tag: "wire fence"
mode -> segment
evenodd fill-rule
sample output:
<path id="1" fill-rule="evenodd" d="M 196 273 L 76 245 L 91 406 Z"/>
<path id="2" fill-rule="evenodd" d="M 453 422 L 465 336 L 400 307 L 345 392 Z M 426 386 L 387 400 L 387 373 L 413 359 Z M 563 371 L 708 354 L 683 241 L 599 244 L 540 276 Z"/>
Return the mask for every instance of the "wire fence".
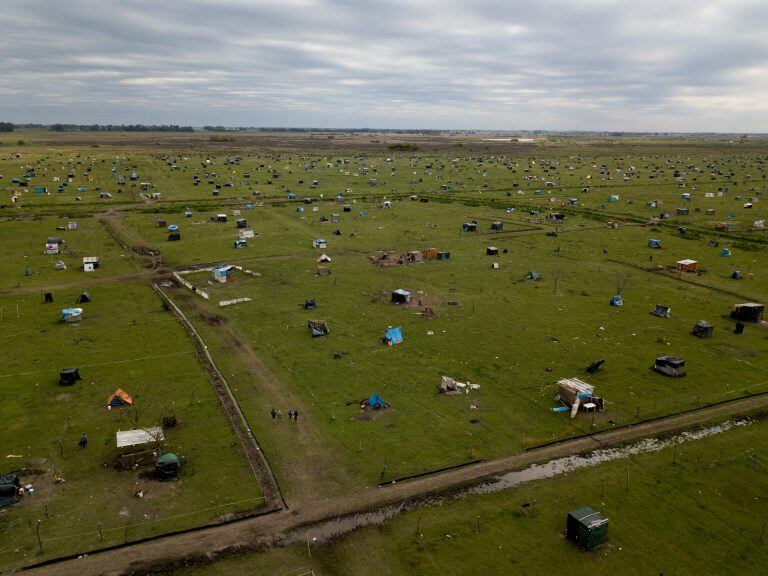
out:
<path id="1" fill-rule="evenodd" d="M 19 544 L 0 551 L 0 555 L 16 560 L 32 558 L 36 561 L 76 554 L 82 554 L 105 548 L 127 544 L 171 533 L 219 524 L 235 518 L 248 516 L 260 512 L 265 502 L 265 495 L 242 500 L 229 502 L 185 512 L 164 516 L 157 515 L 153 512 L 147 512 L 138 519 L 128 516 L 120 524 L 99 522 L 84 529 L 74 513 L 85 507 L 59 514 L 49 515 L 46 506 L 36 523 L 30 520 L 12 527 L 5 526 L 6 534 L 13 534 L 13 540 Z"/>

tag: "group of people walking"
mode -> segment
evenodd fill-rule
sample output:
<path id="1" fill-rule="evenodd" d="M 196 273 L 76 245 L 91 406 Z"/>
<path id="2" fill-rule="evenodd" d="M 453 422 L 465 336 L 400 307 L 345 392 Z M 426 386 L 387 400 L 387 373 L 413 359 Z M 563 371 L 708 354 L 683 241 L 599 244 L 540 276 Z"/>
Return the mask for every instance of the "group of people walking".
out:
<path id="1" fill-rule="evenodd" d="M 271 412 L 272 420 L 278 422 L 282 421 L 282 417 L 283 417 L 281 409 L 276 410 L 272 407 Z M 298 410 L 288 410 L 288 419 L 293 421 L 294 423 L 298 422 Z"/>

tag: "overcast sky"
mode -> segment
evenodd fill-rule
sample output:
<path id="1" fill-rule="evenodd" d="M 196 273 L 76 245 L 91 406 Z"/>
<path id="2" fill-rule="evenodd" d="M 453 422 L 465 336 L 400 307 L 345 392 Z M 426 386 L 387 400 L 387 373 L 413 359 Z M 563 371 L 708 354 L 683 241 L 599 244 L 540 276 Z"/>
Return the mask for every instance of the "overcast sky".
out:
<path id="1" fill-rule="evenodd" d="M 768 0 L 385 0 L 320 1 L 316 0 L 151 0 L 2 0 L 0 7 L 0 121 L 87 123 L 172 123 L 190 125 L 417 128 L 768 132 Z"/>

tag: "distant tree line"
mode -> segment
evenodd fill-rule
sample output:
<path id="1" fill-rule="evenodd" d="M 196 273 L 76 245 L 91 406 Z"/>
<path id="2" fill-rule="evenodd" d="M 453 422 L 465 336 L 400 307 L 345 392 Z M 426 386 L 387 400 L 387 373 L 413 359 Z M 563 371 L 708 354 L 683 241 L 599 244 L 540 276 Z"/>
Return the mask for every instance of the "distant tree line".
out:
<path id="1" fill-rule="evenodd" d="M 15 128 L 14 124 L 9 122 L 0 122 L 0 132 L 13 132 Z"/>
<path id="2" fill-rule="evenodd" d="M 194 132 L 194 128 L 190 126 L 168 125 L 145 125 L 141 124 L 121 125 L 111 125 L 113 124 L 103 125 L 96 124 L 88 125 L 66 124 L 57 123 L 50 126 L 51 130 L 57 132 L 74 131 L 97 132 Z"/>

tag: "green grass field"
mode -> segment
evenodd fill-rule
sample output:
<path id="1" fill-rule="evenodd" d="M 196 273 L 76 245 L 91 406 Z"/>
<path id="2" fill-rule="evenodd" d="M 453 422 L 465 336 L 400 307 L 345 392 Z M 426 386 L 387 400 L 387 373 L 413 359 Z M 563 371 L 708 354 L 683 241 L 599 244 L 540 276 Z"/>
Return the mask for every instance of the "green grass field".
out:
<path id="1" fill-rule="evenodd" d="M 765 231 L 754 223 L 766 217 L 764 142 L 729 143 L 708 139 L 552 141 L 537 146 L 495 147 L 477 140 L 447 140 L 445 147 L 405 153 L 373 148 L 326 150 L 287 150 L 207 146 L 205 141 L 154 140 L 152 134 L 122 145 L 118 134 L 89 147 L 86 140 L 31 131 L 25 147 L 7 135 L 0 138 L 0 322 L 5 362 L 0 387 L 5 425 L 0 440 L 10 456 L 0 472 L 22 469 L 37 494 L 1 511 L 0 566 L 16 566 L 209 522 L 259 505 L 261 492 L 187 334 L 150 288 L 152 282 L 169 282 L 172 271 L 216 263 L 236 264 L 258 275 L 236 271 L 233 283 L 215 284 L 204 270 L 185 277 L 211 298 L 207 301 L 178 285 L 167 290 L 201 334 L 264 451 L 289 503 L 349 493 L 379 482 L 521 451 L 528 447 L 768 390 L 768 331 L 752 323 L 738 336 L 728 312 L 736 302 L 763 301 L 768 290 Z M 182 426 L 167 431 L 165 450 L 177 451 L 189 460 L 177 482 L 158 483 L 113 468 L 115 430 L 154 424 L 169 414 L 179 417 Z M 497 560 L 493 543 L 479 543 L 475 555 L 435 536 L 433 553 L 413 553 L 386 564 L 392 549 L 371 544 L 381 570 L 439 572 L 449 557 Z M 590 382 L 606 400 L 606 412 L 575 417 L 553 412 L 558 379 L 577 376 Z M 450 253 L 450 259 L 380 267 L 372 259 L 432 248 Z M 688 376 L 670 380 L 649 370 L 657 355 L 684 357 Z M 85 289 L 93 296 L 79 325 L 63 324 L 58 314 Z M 436 392 L 443 374 L 480 385 L 467 395 L 445 396 Z M 525 559 L 525 540 L 505 537 L 521 573 L 534 573 L 544 560 Z M 106 398 L 119 386 L 137 399 L 127 413 L 105 410 Z M 366 573 L 343 543 L 329 553 L 327 567 L 338 560 L 353 573 Z M 58 369 L 78 364 L 85 379 L 69 390 L 57 386 Z M 247 248 L 234 249 L 238 217 L 255 233 Z M 377 391 L 391 407 L 381 411 L 361 411 L 360 402 Z M 515 534 L 526 521 L 550 532 L 562 515 L 558 507 L 546 527 L 510 512 Z M 272 422 L 270 409 L 300 410 L 299 423 Z M 388 327 L 402 326 L 404 342 L 390 348 L 380 341 Z M 714 337 L 703 341 L 690 333 L 701 318 L 715 325 Z M 330 335 L 313 339 L 306 323 L 310 319 L 327 321 Z M 698 260 L 700 274 L 678 273 L 674 264 L 683 257 Z M 64 237 L 61 255 L 42 254 L 48 236 Z M 400 287 L 414 295 L 409 306 L 391 304 L 390 293 Z M 609 306 L 619 276 L 626 281 L 621 309 Z M 92 274 L 81 270 L 82 256 L 100 256 L 101 268 Z M 173 243 L 157 219 L 180 226 L 181 240 Z M 672 308 L 669 320 L 649 315 L 658 303 Z M 640 507 L 651 495 L 637 491 L 625 505 Z M 606 361 L 602 371 L 588 376 L 583 370 L 598 358 Z M 633 528 L 623 540 L 653 544 Z M 221 308 L 218 301 L 244 297 L 252 301 Z M 40 555 L 34 527 L 40 518 L 44 550 Z M 135 482 L 146 483 L 144 499 L 133 497 Z M 76 447 L 82 431 L 91 439 L 86 451 Z M 478 232 L 462 232 L 462 223 L 477 220 Z M 559 225 L 546 218 L 554 210 L 567 216 Z M 227 224 L 210 221 L 218 213 L 228 214 Z M 315 311 L 302 308 L 308 298 L 318 301 Z M 326 249 L 312 248 L 316 238 L 328 240 Z M 54 292 L 54 304 L 42 304 L 46 291 Z M 53 483 L 53 465 L 67 482 Z M 662 250 L 647 247 L 651 238 L 661 240 Z M 502 232 L 491 231 L 493 220 L 505 223 Z M 75 219 L 78 230 L 57 230 Z M 124 250 L 110 232 L 139 253 Z M 539 281 L 524 278 L 532 270 L 542 275 Z M 466 517 L 461 502 L 454 517 Z M 332 260 L 318 265 L 323 252 Z"/>
<path id="2" fill-rule="evenodd" d="M 468 574 L 510 573 L 532 575 L 562 574 L 709 574 L 762 574 L 768 557 L 765 491 L 762 479 L 766 472 L 765 423 L 756 423 L 721 435 L 632 457 L 629 467 L 625 458 L 519 486 L 513 490 L 482 496 L 467 497 L 404 513 L 385 524 L 358 529 L 328 544 L 312 544 L 301 544 L 264 553 L 225 558 L 213 564 L 172 572 L 176 576 L 254 574 L 321 574 L 325 575 Z M 588 504 L 609 518 L 608 543 L 585 553 L 564 537 L 566 513 Z"/>

